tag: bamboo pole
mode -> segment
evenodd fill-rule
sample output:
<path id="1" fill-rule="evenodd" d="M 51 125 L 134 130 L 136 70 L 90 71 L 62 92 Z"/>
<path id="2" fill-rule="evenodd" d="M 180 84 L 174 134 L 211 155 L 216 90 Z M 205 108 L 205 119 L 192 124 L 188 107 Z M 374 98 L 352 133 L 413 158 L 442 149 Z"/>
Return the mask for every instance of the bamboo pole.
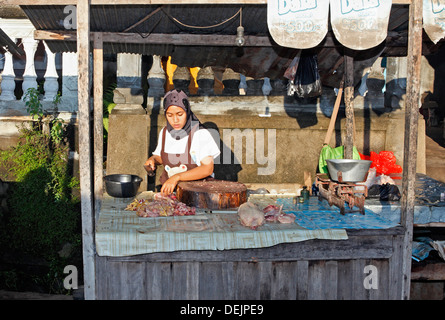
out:
<path id="1" fill-rule="evenodd" d="M 89 89 L 90 85 L 89 81 L 90 75 L 89 67 L 90 55 L 90 23 L 89 0 L 78 0 L 77 7 L 77 46 L 78 68 L 78 108 L 79 154 L 80 187 L 81 197 L 82 234 L 83 252 L 84 282 L 84 293 L 85 299 L 90 300 L 95 298 L 95 263 L 93 202 L 92 185 L 92 171 L 90 129 L 90 109 L 89 102 L 90 96 Z"/>
<path id="2" fill-rule="evenodd" d="M 409 15 L 409 34 L 408 38 L 407 71 L 407 80 L 405 114 L 404 155 L 402 185 L 401 210 L 401 224 L 405 229 L 403 249 L 403 268 L 402 299 L 409 300 L 411 276 L 413 223 L 414 212 L 415 190 L 417 154 L 418 120 L 419 112 L 420 90 L 420 73 L 422 50 L 422 1 L 413 1 L 410 6 Z"/>
<path id="3" fill-rule="evenodd" d="M 344 73 L 345 77 L 344 102 L 345 100 L 346 128 L 346 135 L 344 147 L 344 159 L 353 159 L 354 131 L 354 119 L 353 121 L 354 113 L 354 64 L 353 66 L 354 59 L 352 55 L 346 52 L 344 59 L 344 64 L 345 68 Z"/>

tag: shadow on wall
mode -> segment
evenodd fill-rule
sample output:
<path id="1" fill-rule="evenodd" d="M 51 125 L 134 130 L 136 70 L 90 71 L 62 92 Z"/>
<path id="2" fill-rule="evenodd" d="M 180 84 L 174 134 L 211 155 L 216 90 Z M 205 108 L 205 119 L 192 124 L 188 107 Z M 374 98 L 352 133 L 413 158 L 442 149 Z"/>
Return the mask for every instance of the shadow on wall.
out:
<path id="1" fill-rule="evenodd" d="M 441 46 L 437 53 L 432 55 L 425 56 L 431 66 L 434 70 L 434 92 L 431 100 L 438 102 L 438 116 L 441 120 L 445 118 L 445 90 L 442 89 L 445 87 L 445 79 L 443 76 L 445 73 L 445 46 Z"/>
<path id="2" fill-rule="evenodd" d="M 216 143 L 220 148 L 221 153 L 215 160 L 214 170 L 215 178 L 216 179 L 232 181 L 238 181 L 238 173 L 242 170 L 242 166 L 237 162 L 241 162 L 241 159 L 236 159 L 235 155 L 229 146 L 226 145 L 221 139 L 221 133 L 218 127 L 215 123 L 211 122 L 205 122 L 203 125 L 209 130 L 212 136 Z M 227 159 L 229 158 L 226 154 L 230 153 L 230 163 L 224 163 L 223 159 Z"/>

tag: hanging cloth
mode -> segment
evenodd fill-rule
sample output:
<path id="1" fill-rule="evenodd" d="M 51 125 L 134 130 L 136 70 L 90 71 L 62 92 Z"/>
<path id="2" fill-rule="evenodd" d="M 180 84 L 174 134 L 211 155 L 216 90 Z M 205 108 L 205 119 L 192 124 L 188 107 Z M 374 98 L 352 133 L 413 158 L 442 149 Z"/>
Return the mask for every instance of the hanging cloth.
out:
<path id="1" fill-rule="evenodd" d="M 392 0 L 360 0 L 356 1 L 348 0 L 330 0 L 331 16 L 331 23 L 332 29 L 337 40 L 343 45 L 348 48 L 356 50 L 365 50 L 375 47 L 381 43 L 386 39 L 389 19 L 392 4 Z"/>
<path id="2" fill-rule="evenodd" d="M 426 33 L 432 42 L 435 44 L 441 39 L 445 37 L 445 1 L 433 0 L 425 1 L 423 3 L 423 26 Z"/>
<path id="3" fill-rule="evenodd" d="M 316 47 L 326 36 L 328 29 L 328 25 L 329 1 L 307 0 L 303 1 L 298 0 L 294 1 L 284 0 L 267 0 L 267 22 L 269 31 L 274 41 L 281 46 L 291 48 L 304 49 Z"/>

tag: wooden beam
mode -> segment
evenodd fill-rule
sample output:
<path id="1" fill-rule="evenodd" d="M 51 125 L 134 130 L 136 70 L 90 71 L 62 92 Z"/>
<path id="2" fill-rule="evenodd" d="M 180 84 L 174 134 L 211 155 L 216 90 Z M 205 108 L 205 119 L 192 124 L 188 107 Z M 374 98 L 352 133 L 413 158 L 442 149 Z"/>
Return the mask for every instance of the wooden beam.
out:
<path id="1" fill-rule="evenodd" d="M 93 150 L 94 164 L 94 198 L 95 220 L 97 221 L 99 214 L 103 197 L 103 50 L 102 33 L 95 33 L 93 39 L 93 71 L 94 111 L 94 146 Z"/>
<path id="2" fill-rule="evenodd" d="M 131 1 L 123 0 L 91 0 L 90 5 L 159 5 L 163 4 L 170 5 L 198 4 L 219 5 L 241 5 L 245 4 L 254 5 L 263 5 L 267 4 L 267 0 L 168 0 L 170 1 L 162 0 L 129 0 Z M 0 5 L 76 5 L 80 0 L 0 0 Z M 393 0 L 392 5 L 408 5 L 412 3 L 412 0 Z"/>
<path id="3" fill-rule="evenodd" d="M 212 46 L 235 46 L 235 41 L 236 35 L 210 35 L 188 34 L 163 34 L 153 33 L 143 38 L 139 33 L 123 33 L 101 32 L 104 43 L 124 43 L 147 44 L 157 44 L 192 45 L 201 46 L 199 45 Z M 34 30 L 34 39 L 39 40 L 52 40 L 77 41 L 76 31 L 54 30 Z M 386 47 L 406 47 L 407 43 L 407 36 L 406 32 L 398 32 L 390 31 L 387 36 Z M 259 47 L 278 46 L 271 37 L 265 36 L 245 36 L 246 41 L 245 46 Z M 317 47 L 342 47 L 342 45 L 335 40 L 335 35 L 329 31 L 325 38 Z M 95 32 L 91 32 L 89 37 L 94 38 Z"/>
<path id="4" fill-rule="evenodd" d="M 409 25 L 407 67 L 407 83 L 405 105 L 405 115 L 404 154 L 402 184 L 401 211 L 401 224 L 405 229 L 405 233 L 403 247 L 403 271 L 402 298 L 408 300 L 410 292 L 411 261 L 414 211 L 417 152 L 418 123 L 420 96 L 420 74 L 422 51 L 422 1 L 415 1 L 410 5 L 409 16 Z"/>
<path id="5" fill-rule="evenodd" d="M 236 35 L 210 35 L 188 34 L 151 34 L 144 37 L 136 33 L 124 33 L 102 32 L 91 32 L 89 37 L 94 38 L 94 34 L 101 33 L 104 43 L 123 43 L 146 44 L 158 44 L 191 45 L 222 46 L 236 46 L 235 41 Z M 34 38 L 40 40 L 53 40 L 76 41 L 76 31 L 56 31 L 34 30 Z M 278 46 L 272 39 L 266 36 L 245 36 L 245 46 Z M 333 42 L 328 40 L 326 41 Z"/>
<path id="6" fill-rule="evenodd" d="M 345 68 L 344 71 L 345 86 L 344 91 L 345 110 L 346 118 L 346 136 L 344 146 L 344 159 L 353 159 L 354 133 L 354 127 L 353 123 L 354 113 L 354 59 L 351 51 L 346 49 L 345 48 L 344 65 Z"/>
<path id="7" fill-rule="evenodd" d="M 89 0 L 79 0 L 77 4 L 77 40 L 78 74 L 78 108 L 79 154 L 80 187 L 81 197 L 82 233 L 83 253 L 84 275 L 84 291 L 85 299 L 90 300 L 95 298 L 95 254 L 94 223 L 93 208 L 91 151 L 90 126 L 90 107 L 89 103 L 90 97 L 90 72 L 89 68 L 90 54 L 90 21 Z"/>

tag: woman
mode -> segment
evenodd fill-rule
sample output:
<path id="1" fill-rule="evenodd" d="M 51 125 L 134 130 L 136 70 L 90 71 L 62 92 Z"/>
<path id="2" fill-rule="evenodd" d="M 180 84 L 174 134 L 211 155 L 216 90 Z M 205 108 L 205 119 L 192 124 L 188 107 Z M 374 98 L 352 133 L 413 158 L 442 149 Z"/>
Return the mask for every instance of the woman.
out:
<path id="1" fill-rule="evenodd" d="M 214 164 L 214 160 L 220 153 L 219 148 L 213 139 L 209 131 L 205 129 L 191 110 L 187 95 L 181 90 L 173 89 L 165 94 L 164 99 L 164 114 L 168 124 L 162 129 L 158 139 L 158 144 L 152 156 L 143 164 L 153 170 L 160 164 L 164 165 L 164 170 L 160 178 L 161 186 L 161 193 L 169 195 L 174 191 L 177 184 L 181 181 L 199 180 L 213 175 Z"/>

